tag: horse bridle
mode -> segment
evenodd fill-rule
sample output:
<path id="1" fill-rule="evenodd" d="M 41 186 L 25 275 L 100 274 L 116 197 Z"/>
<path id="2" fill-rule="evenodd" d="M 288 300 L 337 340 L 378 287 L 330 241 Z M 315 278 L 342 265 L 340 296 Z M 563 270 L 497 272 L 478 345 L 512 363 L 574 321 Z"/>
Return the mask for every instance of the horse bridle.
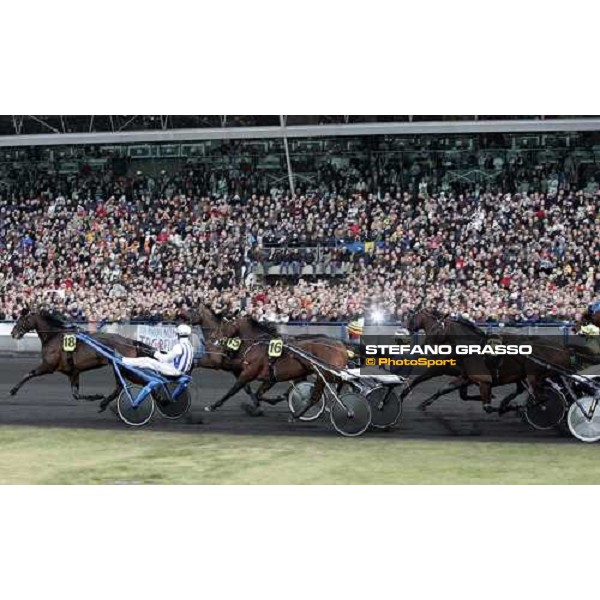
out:
<path id="1" fill-rule="evenodd" d="M 425 314 L 432 318 L 435 322 L 435 324 L 439 326 L 444 330 L 446 326 L 445 317 L 438 314 L 431 308 L 420 308 L 420 306 L 416 308 L 409 311 L 409 319 L 414 319 L 415 316 L 419 314 Z"/>

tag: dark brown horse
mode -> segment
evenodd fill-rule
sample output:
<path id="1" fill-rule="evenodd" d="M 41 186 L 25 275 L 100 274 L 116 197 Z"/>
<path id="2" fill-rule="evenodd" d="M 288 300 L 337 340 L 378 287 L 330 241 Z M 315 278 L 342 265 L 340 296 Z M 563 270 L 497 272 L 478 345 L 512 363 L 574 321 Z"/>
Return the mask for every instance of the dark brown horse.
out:
<path id="1" fill-rule="evenodd" d="M 505 412 L 511 400 L 524 391 L 525 381 L 534 395 L 540 390 L 546 378 L 554 374 L 552 367 L 573 371 L 573 357 L 590 362 L 589 353 L 573 347 L 562 348 L 546 341 L 541 336 L 529 337 L 507 334 L 502 334 L 502 342 L 506 344 L 527 344 L 533 347 L 531 357 L 523 355 L 504 355 L 492 365 L 483 355 L 469 355 L 461 356 L 457 363 L 461 375 L 456 383 L 443 391 L 447 394 L 468 382 L 478 384 L 480 393 L 480 399 L 486 412 Z M 427 336 L 426 344 L 467 344 L 484 345 L 489 342 L 488 336 L 475 325 L 462 319 L 444 318 L 436 311 L 424 309 L 412 317 L 410 326 L 413 330 L 424 329 Z M 492 397 L 491 392 L 492 387 L 511 384 L 517 384 L 517 390 L 502 400 L 499 408 L 492 407 L 491 402 Z M 431 374 L 427 373 L 412 382 L 411 388 L 430 378 Z M 439 393 L 422 403 L 426 407 L 443 394 Z M 476 399 L 470 396 L 466 399 Z"/>
<path id="2" fill-rule="evenodd" d="M 433 366 L 429 368 L 423 373 L 408 382 L 403 391 L 400 397 L 403 399 L 419 385 L 431 379 L 443 376 L 449 376 L 455 379 L 447 386 L 439 390 L 420 404 L 420 408 L 424 409 L 442 396 L 458 390 L 462 400 L 480 400 L 480 396 L 469 396 L 467 392 L 468 387 L 473 384 L 467 378 L 463 377 L 461 369 L 457 366 L 445 364 L 441 366 Z M 407 328 L 411 333 L 415 333 L 424 330 L 427 335 L 431 335 L 432 329 L 437 322 L 443 318 L 441 314 L 437 311 L 433 309 L 420 309 L 422 302 L 409 316 L 407 323 Z M 434 343 L 431 339 L 427 338 L 425 343 Z"/>
<path id="3" fill-rule="evenodd" d="M 245 353 L 254 342 L 277 334 L 276 330 L 272 327 L 267 326 L 267 332 L 262 324 L 257 323 L 250 317 L 240 317 L 236 323 L 243 326 L 245 332 L 243 336 L 232 333 L 232 322 L 225 319 L 222 315 L 218 315 L 204 305 L 200 305 L 193 309 L 179 311 L 178 317 L 193 325 L 199 325 L 205 334 L 206 346 L 206 354 L 200 359 L 195 361 L 194 365 L 205 368 L 223 370 L 232 372 L 237 379 L 241 374 L 245 366 L 242 359 Z M 268 398 L 264 395 L 275 383 L 268 385 L 264 382 L 255 393 L 247 383 L 243 388 L 252 400 L 252 404 L 243 403 L 242 407 L 252 416 L 257 416 L 263 414 L 259 404 L 263 402 L 274 405 L 286 399 L 284 395 L 273 398 Z M 303 334 L 296 336 L 287 336 L 287 340 L 301 345 L 310 340 L 321 340 L 323 344 L 332 343 L 339 347 L 345 347 L 343 343 L 333 340 L 322 334 Z"/>
<path id="4" fill-rule="evenodd" d="M 73 396 L 77 400 L 102 400 L 100 407 L 101 413 L 117 397 L 121 389 L 120 381 L 115 373 L 116 388 L 109 396 L 95 395 L 82 395 L 79 391 L 79 377 L 81 373 L 109 365 L 109 361 L 84 343 L 78 343 L 73 351 L 67 352 L 63 347 L 63 335 L 74 334 L 76 329 L 58 317 L 45 310 L 34 312 L 24 309 L 12 330 L 11 335 L 14 339 L 21 339 L 27 332 L 36 331 L 42 344 L 42 362 L 23 377 L 10 391 L 10 395 L 14 396 L 25 383 L 31 379 L 56 372 L 64 373 L 69 379 Z M 154 349 L 140 342 L 134 341 L 116 334 L 96 334 L 92 336 L 105 345 L 110 347 L 123 356 L 130 357 L 153 355 Z M 128 373 L 124 372 L 132 382 L 137 383 Z"/>
<path id="5" fill-rule="evenodd" d="M 237 378 L 243 369 L 241 357 L 248 347 L 248 341 L 239 339 L 239 345 L 234 342 L 238 340 L 233 340 L 233 347 L 227 347 L 230 340 L 226 338 L 223 329 L 226 323 L 222 315 L 218 315 L 204 305 L 200 305 L 195 308 L 178 312 L 177 317 L 193 326 L 199 326 L 203 332 L 205 344 L 205 354 L 199 359 L 194 359 L 194 367 L 200 367 L 210 369 L 229 371 Z M 245 404 L 241 405 L 253 416 L 258 416 L 261 412 L 253 408 L 258 405 L 258 400 L 250 385 L 246 384 L 243 389 L 252 399 L 252 405 Z"/>
<path id="6" fill-rule="evenodd" d="M 310 362 L 285 349 L 279 358 L 269 357 L 269 346 L 271 341 L 282 337 L 273 324 L 261 323 L 249 317 L 243 317 L 224 324 L 221 329 L 222 335 L 229 339 L 238 337 L 248 345 L 240 358 L 241 371 L 234 386 L 219 400 L 204 408 L 212 412 L 252 381 L 257 380 L 262 382 L 256 394 L 256 403 L 254 408 L 258 410 L 258 403 L 262 401 L 274 404 L 285 398 L 268 399 L 263 395 L 278 382 L 303 380 L 316 371 Z M 287 343 L 315 357 L 322 363 L 335 369 L 346 369 L 348 362 L 348 350 L 342 342 L 320 335 L 307 335 L 288 338 Z M 318 376 L 307 409 L 318 401 L 325 388 L 323 380 Z M 332 373 L 323 373 L 328 381 L 335 382 L 336 378 Z"/>
<path id="7" fill-rule="evenodd" d="M 203 332 L 205 344 L 205 354 L 199 359 L 194 359 L 194 367 L 231 371 L 235 373 L 241 370 L 240 356 L 247 347 L 247 342 L 240 339 L 240 346 L 235 349 L 226 347 L 229 340 L 225 337 L 224 328 L 227 322 L 223 316 L 215 313 L 203 304 L 193 309 L 178 311 L 177 318 L 195 326 L 199 326 Z"/>

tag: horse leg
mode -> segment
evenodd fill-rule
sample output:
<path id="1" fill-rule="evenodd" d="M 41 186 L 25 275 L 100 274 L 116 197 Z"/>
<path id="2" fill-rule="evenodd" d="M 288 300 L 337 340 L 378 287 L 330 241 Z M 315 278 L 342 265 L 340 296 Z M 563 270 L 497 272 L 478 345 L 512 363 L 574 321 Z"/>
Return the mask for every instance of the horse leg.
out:
<path id="1" fill-rule="evenodd" d="M 251 386 L 247 383 L 243 388 L 246 393 L 252 400 L 254 404 L 258 404 L 257 394 L 253 391 Z"/>
<path id="2" fill-rule="evenodd" d="M 264 396 L 276 383 L 272 381 L 264 381 L 258 389 L 256 393 L 257 401 L 260 402 L 265 402 L 269 404 L 274 405 L 284 400 L 285 400 L 285 396 L 279 396 L 276 398 L 271 399 Z"/>
<path id="3" fill-rule="evenodd" d="M 102 400 L 99 407 L 99 413 L 104 412 L 108 407 L 118 396 L 122 388 L 121 382 L 117 375 L 116 371 L 112 370 L 115 378 L 115 388 L 111 394 Z"/>
<path id="4" fill-rule="evenodd" d="M 79 390 L 79 372 L 75 372 L 69 376 L 73 398 L 77 401 L 82 400 L 92 401 L 103 400 L 105 396 L 96 394 L 90 395 L 80 395 Z"/>
<path id="5" fill-rule="evenodd" d="M 260 402 L 266 402 L 272 405 L 278 404 L 277 403 L 282 400 L 280 398 L 272 399 L 264 397 L 265 393 L 274 386 L 275 382 L 269 381 L 263 381 L 256 392 L 251 394 L 252 404 L 246 402 L 242 402 L 241 406 L 245 411 L 245 412 L 251 416 L 263 416 L 264 412 L 260 406 Z M 245 387 L 249 387 L 249 385 Z"/>
<path id="6" fill-rule="evenodd" d="M 256 393 L 252 389 L 249 383 L 245 384 L 243 388 L 246 393 L 252 400 L 254 406 L 258 407 L 259 401 Z M 234 368 L 229 368 L 225 370 L 230 370 L 236 378 L 239 377 L 243 370 L 239 368 L 232 369 Z M 213 366 L 209 368 L 218 368 L 213 365 Z M 223 367 L 222 363 L 219 368 Z"/>
<path id="7" fill-rule="evenodd" d="M 469 386 L 475 384 L 470 381 L 466 384 L 460 388 L 459 393 L 461 400 L 466 401 L 474 401 L 481 402 L 481 396 L 477 394 L 470 395 L 466 392 Z"/>
<path id="8" fill-rule="evenodd" d="M 274 398 L 268 398 L 264 395 L 274 386 L 276 382 L 266 381 L 259 388 L 256 393 L 258 402 L 265 402 L 271 405 L 276 405 L 287 400 L 287 395 L 285 394 L 280 395 Z M 338 395 L 345 382 L 341 382 L 338 386 Z M 300 378 L 293 381 L 296 383 L 305 379 Z"/>
<path id="9" fill-rule="evenodd" d="M 25 383 L 31 379 L 47 374 L 52 373 L 55 369 L 50 365 L 43 362 L 37 367 L 26 374 L 8 393 L 12 396 L 16 395 L 19 390 Z"/>
<path id="10" fill-rule="evenodd" d="M 293 420 L 298 419 L 304 415 L 308 410 L 318 402 L 325 388 L 325 384 L 323 380 L 319 377 L 315 383 L 311 396 L 309 401 L 301 412 L 295 415 L 290 419 Z"/>
<path id="11" fill-rule="evenodd" d="M 253 381 L 256 377 L 256 369 L 253 371 L 243 371 L 238 378 L 230 390 L 219 400 L 205 407 L 204 411 L 211 412 L 222 406 L 227 400 L 236 394 L 242 389 L 251 381 Z"/>
<path id="12" fill-rule="evenodd" d="M 466 401 L 481 401 L 481 396 L 477 394 L 469 395 L 467 392 L 468 387 L 474 383 L 469 381 L 467 384 L 460 388 L 459 393 L 461 400 Z"/>
<path id="13" fill-rule="evenodd" d="M 509 403 L 525 391 L 525 387 L 522 381 L 516 382 L 516 387 L 515 391 L 503 398 L 499 407 L 498 412 L 501 415 L 506 413 L 506 412 L 519 410 L 517 407 L 511 407 Z"/>
<path id="14" fill-rule="evenodd" d="M 411 382 L 409 381 L 406 385 L 400 396 L 400 400 L 404 400 L 404 398 L 418 386 L 423 383 L 433 378 L 442 374 L 434 368 L 429 368 L 426 372 L 418 376 Z"/>
<path id="15" fill-rule="evenodd" d="M 450 393 L 459 389 L 462 393 L 470 384 L 470 382 L 466 382 L 460 378 L 459 380 L 454 382 L 443 388 L 439 390 L 431 396 L 419 404 L 418 408 L 423 411 L 432 404 L 438 399 L 442 396 Z"/>
<path id="16" fill-rule="evenodd" d="M 491 381 L 481 380 L 479 383 L 481 399 L 483 406 L 484 411 L 489 414 L 489 413 L 498 412 L 498 409 L 492 406 L 491 402 L 492 396 L 491 392 L 492 388 Z"/>
<path id="17" fill-rule="evenodd" d="M 98 412 L 101 413 L 105 411 L 113 401 L 117 398 L 123 387 L 120 379 L 118 375 L 115 367 L 113 367 L 113 374 L 115 381 L 115 387 L 111 393 L 107 396 L 103 398 L 99 406 Z"/>

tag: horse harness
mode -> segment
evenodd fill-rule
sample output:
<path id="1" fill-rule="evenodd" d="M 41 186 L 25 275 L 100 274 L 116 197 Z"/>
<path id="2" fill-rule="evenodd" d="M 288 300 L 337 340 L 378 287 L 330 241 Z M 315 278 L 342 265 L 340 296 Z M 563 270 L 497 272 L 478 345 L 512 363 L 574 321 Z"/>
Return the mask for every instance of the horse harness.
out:
<path id="1" fill-rule="evenodd" d="M 275 338 L 265 338 L 257 340 L 248 347 L 244 353 L 244 358 L 251 349 L 255 346 L 268 344 L 267 348 L 267 352 L 269 371 L 269 378 L 270 382 L 274 383 L 277 381 L 276 377 L 275 366 L 278 360 L 284 356 L 284 343 L 282 338 L 277 337 Z"/>
<path id="2" fill-rule="evenodd" d="M 75 334 L 65 333 L 62 337 L 62 349 L 66 355 L 67 361 L 70 371 L 72 371 L 75 369 L 74 362 L 74 353 L 77 347 L 77 339 Z"/>
<path id="3" fill-rule="evenodd" d="M 231 359 L 235 357 L 239 351 L 242 345 L 242 340 L 238 337 L 231 338 L 225 338 L 219 342 L 225 348 L 224 353 L 226 357 Z"/>
<path id="4" fill-rule="evenodd" d="M 492 347 L 493 354 L 484 354 L 484 363 L 489 370 L 494 384 L 498 384 L 501 370 L 504 360 L 504 354 L 497 354 L 495 350 L 496 346 L 505 344 L 499 333 L 495 333 L 487 334 L 480 330 L 484 338 L 480 345 Z M 446 330 L 446 321 L 443 319 L 436 319 L 436 323 Z M 450 319 L 458 324 L 465 325 L 464 321 L 457 319 Z"/>

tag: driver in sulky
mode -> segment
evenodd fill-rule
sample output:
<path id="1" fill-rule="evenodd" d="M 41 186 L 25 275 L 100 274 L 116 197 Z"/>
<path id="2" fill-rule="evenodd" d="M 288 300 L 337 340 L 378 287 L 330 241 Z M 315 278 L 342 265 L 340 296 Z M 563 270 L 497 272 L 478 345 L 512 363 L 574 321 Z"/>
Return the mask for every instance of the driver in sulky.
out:
<path id="1" fill-rule="evenodd" d="M 158 351 L 154 353 L 154 358 L 149 357 L 123 358 L 123 365 L 130 366 L 149 369 L 170 377 L 176 377 L 188 373 L 192 368 L 194 356 L 194 349 L 191 343 L 190 338 L 192 331 L 190 326 L 186 324 L 180 324 L 176 329 L 178 340 L 170 352 L 166 353 Z"/>

